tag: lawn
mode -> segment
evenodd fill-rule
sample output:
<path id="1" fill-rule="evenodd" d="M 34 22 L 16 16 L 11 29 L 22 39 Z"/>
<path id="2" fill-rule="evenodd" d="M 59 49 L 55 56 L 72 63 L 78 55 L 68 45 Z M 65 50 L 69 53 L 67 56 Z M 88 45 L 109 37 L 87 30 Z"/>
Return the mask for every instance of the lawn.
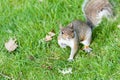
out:
<path id="1" fill-rule="evenodd" d="M 104 19 L 100 25 L 96 28 L 94 29 L 92 42 L 90 46 L 93 49 L 90 55 L 81 50 L 81 47 L 75 57 L 74 61 L 72 62 L 68 62 L 67 60 L 69 56 L 70 52 L 70 48 L 69 47 L 65 49 L 60 48 L 60 47 L 57 42 L 57 37 L 59 33 L 59 24 L 61 24 L 65 26 L 72 21 L 78 19 L 85 21 L 84 15 L 83 15 L 82 11 L 82 7 L 81 7 L 83 0 L 0 0 L 0 80 L 119 80 L 120 78 L 120 28 L 116 27 L 120 24 L 120 17 L 119 15 L 115 21 L 108 21 Z M 6 50 L 4 45 L 6 41 L 7 41 L 11 38 L 16 38 L 17 40 L 18 47 L 15 51 L 11 52 L 11 53 Z M 112 3 L 113 1 L 114 8 L 116 15 L 120 14 L 120 0 L 111 0 Z M 52 40 L 48 42 L 42 40 L 47 35 L 47 33 L 51 31 L 54 31 L 56 35 L 54 36 Z M 72 74 L 66 74 L 64 75 L 58 71 L 63 69 L 65 68 L 72 68 Z"/>

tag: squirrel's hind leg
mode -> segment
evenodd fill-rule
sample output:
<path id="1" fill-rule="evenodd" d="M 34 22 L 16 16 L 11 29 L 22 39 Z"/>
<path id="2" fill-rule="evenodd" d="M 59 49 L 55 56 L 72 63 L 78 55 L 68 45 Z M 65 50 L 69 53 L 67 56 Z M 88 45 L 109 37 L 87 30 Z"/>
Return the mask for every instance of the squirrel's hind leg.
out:
<path id="1" fill-rule="evenodd" d="M 91 40 L 92 33 L 91 33 L 87 35 L 85 40 L 84 40 L 81 42 L 84 46 L 83 50 L 88 53 L 90 53 L 92 50 L 93 49 L 89 47 Z"/>
<path id="2" fill-rule="evenodd" d="M 87 44 L 90 42 L 86 41 L 83 41 L 81 42 L 84 46 L 83 50 L 88 53 L 90 53 L 92 50 L 93 49 L 88 46 L 91 44 Z"/>
<path id="3" fill-rule="evenodd" d="M 92 50 L 93 49 L 88 46 L 84 46 L 83 50 L 88 53 L 90 53 Z"/>

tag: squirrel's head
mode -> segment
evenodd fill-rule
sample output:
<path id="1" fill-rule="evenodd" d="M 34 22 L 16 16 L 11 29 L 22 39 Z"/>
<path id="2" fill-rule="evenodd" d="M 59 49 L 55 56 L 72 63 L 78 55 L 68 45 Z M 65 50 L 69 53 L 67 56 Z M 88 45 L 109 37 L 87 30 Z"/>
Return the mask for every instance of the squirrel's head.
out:
<path id="1" fill-rule="evenodd" d="M 70 24 L 66 27 L 62 27 L 60 24 L 60 34 L 64 40 L 65 39 L 70 40 L 70 39 L 74 38 L 74 31 L 72 23 Z"/>

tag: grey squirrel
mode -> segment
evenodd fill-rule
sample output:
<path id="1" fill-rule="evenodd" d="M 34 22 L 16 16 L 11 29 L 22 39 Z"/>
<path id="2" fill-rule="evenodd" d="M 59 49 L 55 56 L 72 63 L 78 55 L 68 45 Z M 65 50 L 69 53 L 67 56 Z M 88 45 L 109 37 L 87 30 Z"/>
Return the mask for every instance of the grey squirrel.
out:
<path id="1" fill-rule="evenodd" d="M 113 15 L 112 6 L 109 1 L 110 0 L 84 0 L 82 7 L 82 9 L 86 19 L 86 22 L 80 21 L 81 20 L 76 20 L 70 23 L 65 27 L 60 26 L 60 32 L 58 38 L 58 44 L 61 46 L 59 47 L 66 48 L 66 46 L 69 46 L 71 48 L 71 52 L 69 57 L 68 59 L 69 61 L 73 60 L 74 56 L 78 49 L 79 45 L 79 43 L 82 43 L 84 46 L 83 50 L 86 52 L 89 52 L 87 53 L 91 52 L 92 49 L 89 46 L 91 41 L 92 35 L 92 29 L 96 26 L 101 22 L 103 17 L 105 17 L 109 19 L 109 17 L 111 17 Z"/>

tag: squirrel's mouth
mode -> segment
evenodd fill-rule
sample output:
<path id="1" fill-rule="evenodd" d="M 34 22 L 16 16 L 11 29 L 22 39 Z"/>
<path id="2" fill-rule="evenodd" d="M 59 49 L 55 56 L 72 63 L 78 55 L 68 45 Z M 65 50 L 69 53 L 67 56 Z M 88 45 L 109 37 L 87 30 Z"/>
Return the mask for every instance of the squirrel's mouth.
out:
<path id="1" fill-rule="evenodd" d="M 69 41 L 73 38 L 67 38 L 65 40 Z"/>

